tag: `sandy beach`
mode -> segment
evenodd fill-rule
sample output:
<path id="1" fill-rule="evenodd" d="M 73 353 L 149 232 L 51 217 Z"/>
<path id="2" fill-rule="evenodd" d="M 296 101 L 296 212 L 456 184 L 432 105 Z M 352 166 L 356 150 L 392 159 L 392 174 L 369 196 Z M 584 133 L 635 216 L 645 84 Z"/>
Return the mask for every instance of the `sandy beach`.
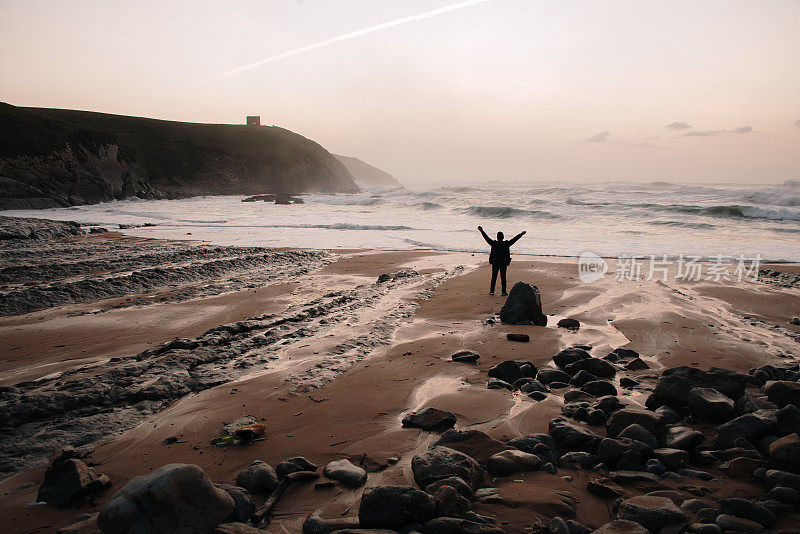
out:
<path id="1" fill-rule="evenodd" d="M 548 326 L 502 325 L 497 317 L 506 297 L 488 295 L 488 269 L 485 255 L 437 252 L 303 251 L 210 247 L 199 243 L 144 240 L 110 233 L 66 238 L 5 249 L 3 298 L 6 314 L 0 320 L 0 378 L 4 407 L 0 490 L 3 529 L 8 532 L 54 532 L 97 510 L 132 478 L 170 463 L 198 464 L 214 482 L 229 484 L 256 458 L 273 465 L 299 455 L 320 466 L 345 457 L 369 472 L 365 487 L 292 485 L 276 504 L 267 532 L 300 533 L 304 519 L 317 509 L 325 517 L 356 517 L 364 488 L 391 485 L 415 485 L 410 461 L 438 441 L 442 433 L 401 426 L 407 414 L 430 407 L 454 413 L 456 431 L 480 431 L 460 449 L 482 463 L 513 439 L 547 431 L 551 419 L 561 416 L 570 387 L 554 388 L 540 402 L 519 391 L 487 388 L 489 368 L 508 360 L 526 360 L 538 369 L 554 367 L 553 356 L 564 348 L 581 346 L 598 359 L 621 347 L 637 351 L 646 365 L 638 370 L 617 362 L 614 384 L 624 405 L 642 408 L 664 369 L 673 367 L 722 368 L 741 373 L 766 365 L 798 368 L 800 327 L 789 322 L 800 313 L 800 289 L 763 281 L 679 281 L 615 280 L 613 259 L 607 276 L 589 285 L 579 281 L 576 258 L 516 256 L 509 269 L 509 286 L 520 280 L 538 286 Z M 602 473 L 562 464 L 555 473 L 540 470 L 485 477 L 481 486 L 495 489 L 496 498 L 477 499 L 471 510 L 494 519 L 505 532 L 544 532 L 554 516 L 570 518 L 593 530 L 615 518 L 613 500 L 586 490 Z M 76 508 L 33 505 L 47 465 L 55 451 L 69 444 L 88 454 L 83 461 L 110 478 L 112 487 Z M 751 476 L 733 477 L 723 462 L 699 468 L 710 474 L 706 481 L 687 475 L 623 483 L 623 498 L 663 489 L 678 505 L 701 494 L 706 501 L 762 496 L 765 487 Z M 265 435 L 246 446 L 216 447 L 210 443 L 226 425 L 247 416 L 265 425 Z M 784 513 L 772 532 L 798 532 L 800 513 Z M 449 361 L 452 354 L 465 349 L 481 353 L 476 365 Z M 747 391 L 761 408 L 772 406 L 760 386 L 748 382 Z M 713 438 L 715 423 L 693 421 L 690 426 Z M 564 317 L 580 321 L 578 330 L 556 327 Z M 797 274 L 798 265 L 782 264 L 762 267 Z M 509 341 L 508 333 L 528 334 L 530 343 Z M 45 270 L 57 261 L 75 269 Z M 621 387 L 622 377 L 635 380 L 636 385 Z M 159 269 L 162 277 L 156 280 L 146 269 Z M 603 438 L 604 425 L 590 430 Z M 268 496 L 255 494 L 256 505 Z"/>

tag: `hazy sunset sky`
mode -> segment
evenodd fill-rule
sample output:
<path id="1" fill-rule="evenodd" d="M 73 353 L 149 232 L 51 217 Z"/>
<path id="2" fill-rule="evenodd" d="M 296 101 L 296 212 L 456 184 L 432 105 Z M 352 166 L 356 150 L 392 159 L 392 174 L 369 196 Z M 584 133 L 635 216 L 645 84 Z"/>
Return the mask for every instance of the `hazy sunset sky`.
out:
<path id="1" fill-rule="evenodd" d="M 462 182 L 481 180 L 639 180 L 776 182 L 800 177 L 800 2 L 796 0 L 587 1 L 491 0 L 470 3 L 442 0 L 273 0 L 206 2 L 194 0 L 157 2 L 0 0 L 0 100 L 16 105 L 70 108 L 198 122 L 242 123 L 247 114 L 261 114 L 262 123 L 283 126 L 315 140 L 332 152 L 356 156 L 389 172 L 405 183 Z M 450 6 L 454 8 L 341 40 L 336 37 Z M 246 70 L 235 69 L 329 40 L 335 42 L 278 58 Z"/>

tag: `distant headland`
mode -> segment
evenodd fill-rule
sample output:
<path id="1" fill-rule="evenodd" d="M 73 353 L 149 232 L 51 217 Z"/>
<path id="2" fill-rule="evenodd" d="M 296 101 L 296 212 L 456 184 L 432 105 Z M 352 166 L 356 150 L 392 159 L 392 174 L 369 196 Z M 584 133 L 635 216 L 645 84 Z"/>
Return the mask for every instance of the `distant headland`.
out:
<path id="1" fill-rule="evenodd" d="M 179 198 L 199 195 L 244 194 L 350 193 L 360 191 L 348 167 L 317 143 L 282 127 L 188 123 L 74 110 L 19 107 L 0 102 L 0 209 L 51 208 L 102 202 L 134 196 L 145 199 Z"/>

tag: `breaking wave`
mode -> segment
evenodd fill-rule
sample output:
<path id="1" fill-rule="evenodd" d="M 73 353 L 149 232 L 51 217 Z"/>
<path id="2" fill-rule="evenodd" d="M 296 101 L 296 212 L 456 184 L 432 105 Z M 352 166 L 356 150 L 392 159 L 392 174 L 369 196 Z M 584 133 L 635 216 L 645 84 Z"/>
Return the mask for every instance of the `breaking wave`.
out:
<path id="1" fill-rule="evenodd" d="M 800 220 L 800 211 L 782 208 L 776 209 L 771 209 L 745 205 L 734 204 L 732 205 L 721 205 L 704 207 L 700 206 L 672 205 L 665 209 L 688 213 L 705 215 L 724 218 L 751 219 L 786 220 Z"/>
<path id="2" fill-rule="evenodd" d="M 556 215 L 548 212 L 537 210 L 527 210 L 505 206 L 470 206 L 466 211 L 471 215 L 490 218 L 509 218 L 521 216 L 531 216 L 549 218 L 553 219 L 560 218 Z"/>
<path id="3" fill-rule="evenodd" d="M 714 228 L 717 226 L 712 224 L 707 223 L 693 222 L 689 222 L 669 220 L 660 220 L 658 221 L 648 221 L 648 224 L 652 225 L 696 229 L 709 229 Z"/>

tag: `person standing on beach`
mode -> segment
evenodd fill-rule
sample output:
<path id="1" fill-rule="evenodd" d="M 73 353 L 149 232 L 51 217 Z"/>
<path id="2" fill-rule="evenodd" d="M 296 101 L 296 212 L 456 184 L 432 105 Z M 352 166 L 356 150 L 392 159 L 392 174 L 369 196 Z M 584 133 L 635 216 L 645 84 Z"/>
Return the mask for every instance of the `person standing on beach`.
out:
<path id="1" fill-rule="evenodd" d="M 492 267 L 492 273 L 490 291 L 490 295 L 494 294 L 498 272 L 500 273 L 501 283 L 502 295 L 507 295 L 506 275 L 508 266 L 511 260 L 510 253 L 510 247 L 526 233 L 525 231 L 520 233 L 510 240 L 505 241 L 503 232 L 499 231 L 497 234 L 497 240 L 492 240 L 485 232 L 481 226 L 477 227 L 483 237 L 490 246 L 491 250 L 489 258 L 489 262 Z"/>

